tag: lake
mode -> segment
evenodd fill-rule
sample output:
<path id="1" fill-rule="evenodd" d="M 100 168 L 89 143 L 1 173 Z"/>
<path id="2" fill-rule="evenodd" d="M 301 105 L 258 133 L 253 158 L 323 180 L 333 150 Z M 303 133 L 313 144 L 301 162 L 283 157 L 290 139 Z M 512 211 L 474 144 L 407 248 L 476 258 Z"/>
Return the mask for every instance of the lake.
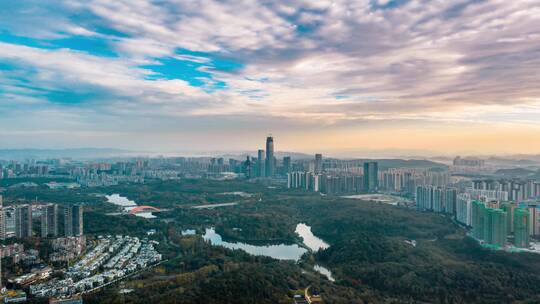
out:
<path id="1" fill-rule="evenodd" d="M 321 239 L 317 237 L 312 233 L 311 228 L 311 227 L 303 223 L 299 223 L 296 227 L 296 228 L 295 232 L 302 237 L 303 241 L 304 244 L 313 251 L 317 251 L 321 249 L 325 249 L 329 247 L 329 244 L 328 244 Z"/>
<path id="2" fill-rule="evenodd" d="M 220 235 L 216 233 L 214 228 L 207 228 L 203 237 L 205 240 L 210 241 L 211 245 L 222 246 L 231 249 L 240 249 L 250 254 L 255 255 L 266 256 L 281 260 L 292 260 L 297 261 L 301 259 L 302 255 L 308 251 L 307 249 L 296 244 L 290 245 L 283 244 L 275 245 L 258 246 L 240 242 L 225 242 Z M 296 227 L 295 231 L 303 240 L 303 244 L 311 250 L 315 252 L 319 250 L 328 248 L 330 244 L 328 244 L 313 234 L 311 230 L 311 227 L 303 223 L 299 223 Z M 335 281 L 330 270 L 320 265 L 315 265 L 314 270 L 327 277 L 327 279 L 333 282 Z"/>
<path id="3" fill-rule="evenodd" d="M 260 246 L 239 242 L 227 242 L 222 239 L 221 235 L 215 232 L 215 228 L 207 228 L 203 237 L 206 240 L 210 241 L 212 245 L 217 245 L 232 249 L 241 249 L 253 255 L 261 255 L 283 260 L 293 260 L 298 261 L 305 252 L 307 252 L 307 249 L 297 244 L 288 245 L 284 244 Z M 313 251 L 327 248 L 330 246 L 321 239 L 315 236 L 311 231 L 311 227 L 303 223 L 299 223 L 296 228 L 296 233 L 302 237 L 304 245 Z"/>
<path id="4" fill-rule="evenodd" d="M 214 228 L 207 228 L 203 237 L 205 240 L 209 241 L 213 245 L 222 246 L 231 249 L 240 249 L 252 255 L 257 255 L 266 256 L 282 260 L 293 260 L 297 261 L 308 250 L 296 244 L 290 245 L 281 244 L 277 245 L 258 246 L 239 242 L 229 242 L 223 241 L 222 237 L 217 233 L 215 232 Z"/>

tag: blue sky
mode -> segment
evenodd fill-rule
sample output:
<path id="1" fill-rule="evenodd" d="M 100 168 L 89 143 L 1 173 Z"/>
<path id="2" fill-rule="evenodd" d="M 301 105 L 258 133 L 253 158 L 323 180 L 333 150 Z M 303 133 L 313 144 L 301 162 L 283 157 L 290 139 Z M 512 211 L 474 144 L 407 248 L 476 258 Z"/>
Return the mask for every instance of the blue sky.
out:
<path id="1" fill-rule="evenodd" d="M 540 3 L 536 1 L 490 1 L 468 0 L 446 1 L 372 0 L 348 1 L 296 0 L 284 2 L 266 1 L 181 1 L 124 0 L 54 1 L 22 0 L 0 2 L 0 148 L 19 147 L 73 147 L 88 146 L 154 150 L 254 149 L 268 132 L 281 139 L 282 149 L 319 151 L 411 149 L 449 153 L 516 152 L 540 152 L 540 144 L 531 146 L 526 138 L 539 138 L 540 92 Z M 517 133 L 513 145 L 500 146 L 497 135 Z M 441 144 L 434 144 L 434 137 L 440 137 Z"/>

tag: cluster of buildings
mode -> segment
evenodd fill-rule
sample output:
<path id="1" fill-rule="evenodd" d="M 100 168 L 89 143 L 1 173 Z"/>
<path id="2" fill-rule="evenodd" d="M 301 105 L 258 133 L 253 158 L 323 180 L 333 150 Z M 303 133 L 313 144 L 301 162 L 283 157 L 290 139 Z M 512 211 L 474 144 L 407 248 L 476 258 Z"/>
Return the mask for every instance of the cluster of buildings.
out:
<path id="1" fill-rule="evenodd" d="M 509 236 L 513 239 L 513 245 L 518 248 L 524 248 L 528 249 L 530 247 L 529 238 L 531 234 L 530 218 L 530 214 L 526 206 L 516 206 L 516 204 L 508 202 L 504 203 L 488 203 L 480 201 L 473 201 L 472 206 L 472 235 L 477 239 L 482 241 L 486 244 L 497 247 L 508 247 L 507 241 Z"/>
<path id="2" fill-rule="evenodd" d="M 70 257 L 74 258 L 84 250 L 83 224 L 83 205 L 59 206 L 55 204 L 34 205 L 28 204 L 3 207 L 2 195 L 0 197 L 0 239 L 4 240 L 14 237 L 20 239 L 33 237 L 35 230 L 40 237 L 52 241 L 51 262 L 68 261 Z M 3 258 L 11 257 L 13 264 L 34 265 L 41 263 L 39 251 L 35 249 L 24 249 L 24 245 L 20 243 L 13 243 L 2 246 L 0 253 Z M 46 279 L 52 271 L 38 269 L 10 281 L 15 284 L 20 285 L 28 284 L 35 281 Z M 57 238 L 61 231 L 66 238 Z M 34 221 L 40 224 L 34 228 Z M 1 278 L 2 269 L 0 263 L 0 278 Z M 69 247 L 75 243 L 75 247 Z M 0 279 L 0 287 L 3 285 Z"/>
<path id="3" fill-rule="evenodd" d="M 488 174 L 492 173 L 497 169 L 493 166 L 488 166 L 485 160 L 473 157 L 464 157 L 458 156 L 454 158 L 452 164 L 449 169 L 452 173 L 459 174 Z"/>
<path id="4" fill-rule="evenodd" d="M 5 165 L 0 165 L 0 178 L 10 178 L 18 176 L 23 177 L 42 177 L 50 175 L 49 164 L 41 164 L 33 160 L 25 163 L 21 163 L 13 161 Z"/>
<path id="5" fill-rule="evenodd" d="M 515 201 L 522 201 L 536 198 L 540 196 L 540 181 L 532 180 L 510 179 L 479 179 L 477 180 L 473 180 L 473 189 L 481 190 L 502 191 L 506 192 L 508 195 L 508 200 Z"/>
<path id="6" fill-rule="evenodd" d="M 457 189 L 449 187 L 445 187 L 426 185 L 428 186 L 418 186 L 416 194 L 416 203 L 417 209 L 424 211 L 427 210 L 441 213 L 441 212 L 445 213 L 454 214 L 456 209 L 457 195 Z"/>
<path id="7" fill-rule="evenodd" d="M 424 186 L 445 187 L 451 183 L 451 177 L 449 171 L 432 171 L 428 169 L 408 168 L 391 168 L 379 173 L 380 189 L 388 192 L 402 194 L 414 194 L 417 186 Z"/>
<path id="8" fill-rule="evenodd" d="M 107 237 L 99 237 L 97 245 L 80 260 L 67 270 L 64 274 L 64 279 L 51 279 L 45 282 L 30 285 L 29 292 L 36 297 L 64 297 L 71 296 L 93 290 L 120 279 L 126 276 L 153 265 L 161 261 L 162 257 L 154 248 L 156 242 L 145 239 L 140 239 L 136 237 L 123 236 Z"/>
<path id="9" fill-rule="evenodd" d="M 333 160 L 323 161 L 321 154 L 316 154 L 314 159 L 310 164 L 306 170 L 293 171 L 287 174 L 287 188 L 299 188 L 327 194 L 337 195 L 361 193 L 374 193 L 379 191 L 407 196 L 408 195 L 415 195 L 417 186 L 422 185 L 427 185 L 435 187 L 444 187 L 450 183 L 450 174 L 446 171 L 431 171 L 427 169 L 407 168 L 391 168 L 384 170 L 380 170 L 378 162 L 374 161 L 366 161 L 362 162 L 354 161 L 341 161 Z"/>
<path id="10" fill-rule="evenodd" d="M 59 238 L 51 239 L 50 245 L 52 250 L 48 258 L 50 262 L 68 262 L 72 261 L 76 259 L 82 254 L 86 247 L 86 239 L 84 235 L 76 237 L 63 237 Z"/>
<path id="11" fill-rule="evenodd" d="M 272 136 L 268 136 L 266 139 L 266 150 L 260 149 L 257 152 L 257 157 L 247 156 L 246 161 L 244 161 L 241 170 L 247 178 L 271 178 L 275 176 L 279 173 L 286 173 L 290 171 L 291 161 L 291 157 L 284 157 L 282 164 L 278 173 L 277 166 L 277 161 L 274 155 L 274 141 Z"/>
<path id="12" fill-rule="evenodd" d="M 291 170 L 291 157 L 284 157 L 282 161 L 278 161 L 274 154 L 274 141 L 272 136 L 268 136 L 266 140 L 266 149 L 259 150 L 256 157 L 248 157 L 244 160 L 232 158 L 227 160 L 222 157 L 162 157 L 146 158 L 142 157 L 132 158 L 125 158 L 120 161 L 115 160 L 94 162 L 75 160 L 68 158 L 50 159 L 38 161 L 34 160 L 18 161 L 0 161 L 0 178 L 52 177 L 67 178 L 73 181 L 68 183 L 52 184 L 51 187 L 73 187 L 75 182 L 77 186 L 90 187 L 104 187 L 117 185 L 124 182 L 137 183 L 143 183 L 148 179 L 166 180 L 184 178 L 205 178 L 218 179 L 229 176 L 235 177 L 244 176 L 251 178 L 265 177 L 269 178 L 284 177 Z"/>
<path id="13" fill-rule="evenodd" d="M 530 248 L 530 236 L 540 237 L 540 204 L 535 200 L 518 202 L 509 200 L 509 193 L 501 190 L 484 190 L 473 187 L 468 188 L 465 192 L 459 193 L 456 188 L 448 187 L 418 186 L 416 196 L 416 206 L 418 210 L 448 214 L 458 222 L 472 229 L 472 236 L 481 241 L 485 244 L 503 248 Z"/>
<path id="14" fill-rule="evenodd" d="M 453 166 L 460 167 L 484 167 L 485 165 L 485 160 L 477 158 L 462 158 L 461 156 L 457 156 L 453 161 Z"/>
<path id="15" fill-rule="evenodd" d="M 39 235 L 44 238 L 51 237 L 57 237 L 59 234 L 59 227 L 63 226 L 63 235 L 67 237 L 74 236 L 83 236 L 83 206 L 78 204 L 59 207 L 57 204 L 34 205 L 28 204 L 3 207 L 2 202 L 2 198 L 0 195 L 0 239 L 4 240 L 11 237 L 22 238 L 32 237 L 34 234 L 33 223 L 35 218 L 39 219 Z M 60 209 L 62 214 L 58 210 Z"/>
<path id="16" fill-rule="evenodd" d="M 379 191 L 378 162 L 367 162 L 363 163 L 363 169 L 358 173 L 346 173 L 338 174 L 335 172 L 327 172 L 323 171 L 321 154 L 315 154 L 314 171 L 296 171 L 287 174 L 287 188 L 303 189 L 328 194 L 370 193 Z"/>

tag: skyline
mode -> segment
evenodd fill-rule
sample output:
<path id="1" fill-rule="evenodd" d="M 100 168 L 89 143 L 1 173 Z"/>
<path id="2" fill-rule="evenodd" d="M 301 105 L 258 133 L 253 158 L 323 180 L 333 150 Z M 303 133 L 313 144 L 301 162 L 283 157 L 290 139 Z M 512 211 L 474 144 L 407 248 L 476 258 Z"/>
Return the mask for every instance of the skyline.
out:
<path id="1" fill-rule="evenodd" d="M 56 148 L 107 147 L 146 151 L 256 150 L 270 132 L 276 137 L 276 151 L 315 152 L 344 155 L 351 151 L 387 151 L 391 154 L 412 151 L 419 155 L 480 154 L 540 154 L 540 50 L 540 32 L 540 5 L 535 1 L 453 1 L 449 3 L 396 0 L 344 1 L 291 1 L 286 4 L 249 1 L 207 1 L 203 3 L 184 1 L 60 1 L 53 3 L 27 0 L 0 3 L 0 148 Z"/>

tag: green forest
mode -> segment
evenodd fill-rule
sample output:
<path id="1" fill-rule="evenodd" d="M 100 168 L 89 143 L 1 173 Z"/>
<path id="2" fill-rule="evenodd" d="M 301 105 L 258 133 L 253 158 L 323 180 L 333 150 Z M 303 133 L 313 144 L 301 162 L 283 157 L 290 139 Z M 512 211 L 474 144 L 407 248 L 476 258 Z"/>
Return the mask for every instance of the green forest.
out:
<path id="1" fill-rule="evenodd" d="M 465 235 L 465 231 L 447 217 L 384 204 L 320 195 L 299 190 L 292 191 L 263 184 L 238 181 L 183 180 L 163 182 L 150 182 L 143 185 L 127 184 L 106 188 L 54 190 L 43 187 L 9 189 L 3 193 L 8 205 L 35 199 L 62 204 L 85 202 L 85 232 L 89 234 L 125 234 L 143 236 L 152 228 L 158 232 L 151 237 L 160 242 L 158 249 L 165 257 L 166 262 L 133 278 L 85 296 L 85 303 L 292 303 L 292 292 L 309 286 L 319 292 L 327 303 L 540 303 L 540 255 L 523 253 L 509 253 L 484 249 Z M 330 244 L 329 248 L 314 253 L 308 252 L 298 263 L 251 255 L 239 250 L 231 250 L 209 244 L 200 237 L 205 228 L 212 227 L 227 240 L 257 244 L 300 243 L 302 239 L 294 232 L 298 222 L 310 225 L 314 234 Z M 117 210 L 115 206 L 104 201 L 103 194 L 118 193 L 138 202 L 166 209 L 156 219 L 148 220 L 127 215 L 109 215 Z M 331 270 L 336 281 L 331 282 L 313 270 L 315 262 Z M 219 203 L 236 201 L 237 205 L 210 209 L 192 209 L 194 205 Z M 197 229 L 197 235 L 183 236 L 181 230 Z M 249 198 L 227 193 L 235 191 L 250 193 Z M 129 293 L 118 293 L 121 288 L 133 290 Z"/>

